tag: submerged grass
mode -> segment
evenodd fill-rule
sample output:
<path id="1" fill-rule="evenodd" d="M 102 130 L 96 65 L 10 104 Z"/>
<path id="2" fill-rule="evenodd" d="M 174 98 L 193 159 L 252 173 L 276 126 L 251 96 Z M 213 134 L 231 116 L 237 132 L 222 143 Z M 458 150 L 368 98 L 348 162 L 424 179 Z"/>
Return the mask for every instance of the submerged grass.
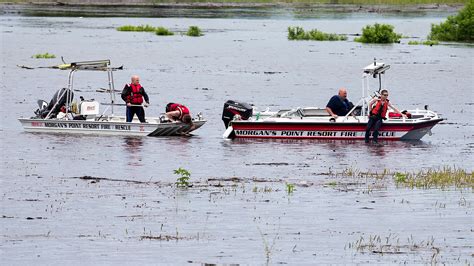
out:
<path id="1" fill-rule="evenodd" d="M 435 45 L 439 45 L 439 42 L 437 41 L 428 40 L 426 41 L 410 41 L 409 40 L 408 45 L 427 45 L 431 46 Z"/>
<path id="2" fill-rule="evenodd" d="M 417 172 L 410 173 L 406 172 L 393 172 L 388 169 L 385 169 L 380 172 L 364 172 L 352 167 L 346 169 L 339 173 L 334 173 L 333 178 L 345 178 L 354 179 L 348 183 L 354 185 L 356 184 L 363 185 L 367 183 L 365 180 L 369 179 L 384 184 L 385 184 L 392 179 L 397 187 L 420 188 L 424 189 L 439 188 L 447 188 L 451 187 L 458 188 L 469 188 L 474 189 L 474 172 L 468 172 L 465 170 L 454 167 L 446 166 L 439 168 L 430 168 L 426 170 L 420 170 Z M 347 184 L 347 183 L 331 180 L 327 185 L 336 186 Z"/>
<path id="3" fill-rule="evenodd" d="M 57 57 L 53 54 L 45 53 L 43 54 L 36 54 L 32 56 L 32 58 L 41 59 L 52 59 Z"/>
<path id="4" fill-rule="evenodd" d="M 288 40 L 303 40 L 324 41 L 340 41 L 347 40 L 347 36 L 333 33 L 325 33 L 320 31 L 316 29 L 313 29 L 309 31 L 305 31 L 302 27 L 288 27 Z"/>
<path id="5" fill-rule="evenodd" d="M 122 26 L 117 28 L 117 31 L 134 32 L 155 32 L 156 35 L 165 36 L 174 35 L 174 33 L 166 28 L 162 27 L 155 27 L 147 24 L 145 25 L 141 25 L 137 26 L 129 25 Z"/>
<path id="6" fill-rule="evenodd" d="M 421 188 L 425 189 L 434 188 L 445 188 L 449 187 L 462 188 L 474 188 L 474 172 L 469 173 L 462 169 L 451 167 L 445 166 L 444 168 L 423 170 L 413 173 L 395 173 L 394 176 L 395 181 L 398 186 L 413 188 Z"/>
<path id="7" fill-rule="evenodd" d="M 150 25 L 146 24 L 147 25 L 132 26 L 134 25 L 125 25 L 117 28 L 117 31 L 124 31 L 141 32 L 152 32 L 156 31 L 156 28 Z"/>
<path id="8" fill-rule="evenodd" d="M 367 253 L 383 255 L 386 254 L 406 254 L 415 253 L 421 255 L 425 254 L 431 258 L 431 264 L 437 264 L 437 260 L 440 253 L 440 248 L 434 245 L 435 240 L 433 236 L 425 240 L 417 241 L 411 236 L 405 240 L 400 238 L 397 234 L 389 234 L 388 236 L 370 235 L 365 238 L 362 236 L 353 243 L 349 243 L 348 247 L 362 253 Z"/>

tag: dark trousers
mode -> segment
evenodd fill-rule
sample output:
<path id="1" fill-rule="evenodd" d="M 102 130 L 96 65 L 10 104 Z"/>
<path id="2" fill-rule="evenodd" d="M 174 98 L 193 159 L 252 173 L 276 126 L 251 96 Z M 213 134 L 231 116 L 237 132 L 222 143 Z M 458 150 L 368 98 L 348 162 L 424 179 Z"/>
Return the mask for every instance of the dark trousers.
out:
<path id="1" fill-rule="evenodd" d="M 132 121 L 135 114 L 136 114 L 138 118 L 141 123 L 145 123 L 145 112 L 142 106 L 130 106 L 132 107 L 127 106 L 126 111 L 126 120 L 127 122 L 131 122 Z"/>
<path id="2" fill-rule="evenodd" d="M 365 142 L 369 142 L 369 138 L 371 129 L 373 129 L 373 138 L 374 142 L 377 142 L 378 137 L 379 133 L 378 131 L 380 128 L 382 124 L 382 118 L 377 116 L 370 116 L 367 125 L 365 135 Z"/>

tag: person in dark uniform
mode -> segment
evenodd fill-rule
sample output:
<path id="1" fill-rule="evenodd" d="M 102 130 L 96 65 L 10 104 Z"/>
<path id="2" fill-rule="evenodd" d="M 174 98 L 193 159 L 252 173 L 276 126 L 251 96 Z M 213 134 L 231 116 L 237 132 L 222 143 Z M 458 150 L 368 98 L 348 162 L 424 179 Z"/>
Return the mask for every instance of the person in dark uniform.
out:
<path id="1" fill-rule="evenodd" d="M 125 101 L 127 106 L 126 109 L 126 121 L 131 122 L 135 114 L 136 114 L 138 118 L 141 123 L 146 123 L 145 116 L 145 112 L 143 106 L 148 108 L 149 102 L 149 98 L 143 87 L 139 84 L 139 78 L 136 74 L 131 77 L 131 84 L 126 84 L 121 94 L 121 98 Z M 144 100 L 146 102 L 143 104 Z"/>
<path id="2" fill-rule="evenodd" d="M 347 90 L 344 88 L 340 88 L 338 94 L 339 95 L 334 95 L 329 101 L 326 106 L 326 110 L 333 118 L 337 118 L 339 116 L 345 116 L 354 106 L 347 98 Z"/>

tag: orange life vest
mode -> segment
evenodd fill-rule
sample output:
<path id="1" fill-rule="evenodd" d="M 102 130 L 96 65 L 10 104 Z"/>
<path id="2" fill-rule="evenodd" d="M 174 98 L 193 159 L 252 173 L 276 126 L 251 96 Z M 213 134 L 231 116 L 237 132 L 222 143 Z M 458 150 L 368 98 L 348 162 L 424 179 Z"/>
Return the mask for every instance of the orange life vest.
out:
<path id="1" fill-rule="evenodd" d="M 376 116 L 381 115 L 379 116 L 383 118 L 386 117 L 387 110 L 388 110 L 389 101 L 390 100 L 386 99 L 385 103 L 382 104 L 382 100 L 380 99 L 379 98 L 375 104 L 375 107 L 373 107 L 370 113 L 372 116 Z"/>

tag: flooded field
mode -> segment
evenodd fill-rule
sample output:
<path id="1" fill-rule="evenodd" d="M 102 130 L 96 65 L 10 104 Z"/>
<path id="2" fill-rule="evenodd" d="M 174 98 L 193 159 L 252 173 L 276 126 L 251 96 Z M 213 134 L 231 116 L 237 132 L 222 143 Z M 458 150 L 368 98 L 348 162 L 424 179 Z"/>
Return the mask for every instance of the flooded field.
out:
<path id="1" fill-rule="evenodd" d="M 139 263 L 313 264 L 318 263 L 473 263 L 473 188 L 415 189 L 396 186 L 393 176 L 394 172 L 412 172 L 448 165 L 471 171 L 474 167 L 474 110 L 473 47 L 468 45 L 410 46 L 407 41 L 427 38 L 431 23 L 438 23 L 450 14 L 380 15 L 370 13 L 311 16 L 300 17 L 277 12 L 270 16 L 228 16 L 212 18 L 168 16 L 164 18 L 86 17 L 41 17 L 6 14 L 0 16 L 1 60 L 0 148 L 1 152 L 0 255 L 5 264 L 64 263 L 81 261 L 88 264 Z M 426 104 L 446 119 L 419 142 L 387 142 L 379 147 L 357 141 L 232 141 L 221 139 L 224 128 L 221 118 L 223 103 L 230 98 L 273 109 L 301 106 L 324 106 L 339 87 L 347 87 L 350 101 L 357 102 L 361 95 L 361 69 L 373 61 L 373 57 L 392 65 L 385 78 L 391 101 L 402 109 L 422 108 Z M 61 64 L 61 55 L 67 61 L 111 59 L 113 65 L 125 67 L 114 75 L 117 88 L 121 89 L 133 74 L 139 74 L 152 104 L 146 111 L 149 116 L 161 114 L 169 101 L 188 105 L 193 113 L 202 112 L 208 122 L 190 138 L 137 138 L 25 133 L 16 118 L 33 116 L 37 99 L 49 100 L 56 90 L 67 85 L 67 71 L 47 69 L 25 70 L 16 65 L 44 66 Z M 363 26 L 376 22 L 393 24 L 396 30 L 409 38 L 392 45 L 363 45 L 352 41 L 332 42 L 287 41 L 287 26 L 299 26 L 337 33 L 357 34 Z M 106 95 L 97 94 L 94 90 L 108 86 L 104 73 L 79 72 L 76 76 L 76 96 L 105 101 Z M 176 32 L 185 32 L 190 25 L 198 25 L 206 35 L 196 38 L 178 35 L 163 37 L 150 33 L 118 32 L 115 27 L 127 25 L 147 24 L 166 27 Z M 191 172 L 190 187 L 177 189 L 173 170 L 181 167 Z M 32 55 L 49 52 L 59 58 L 47 60 L 32 59 Z M 391 172 L 381 177 L 347 174 L 351 172 Z"/>

